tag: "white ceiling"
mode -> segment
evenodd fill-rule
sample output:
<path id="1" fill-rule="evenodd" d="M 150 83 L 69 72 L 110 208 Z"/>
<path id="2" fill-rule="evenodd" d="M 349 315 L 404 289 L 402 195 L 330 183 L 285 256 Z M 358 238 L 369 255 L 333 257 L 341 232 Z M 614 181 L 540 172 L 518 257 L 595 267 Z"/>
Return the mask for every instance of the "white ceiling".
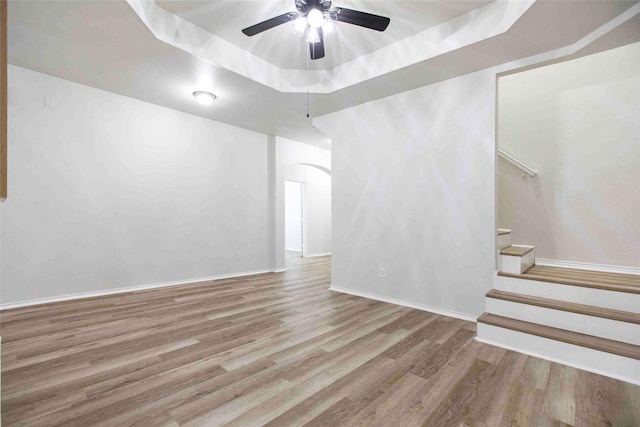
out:
<path id="1" fill-rule="evenodd" d="M 306 66 L 306 46 L 285 25 L 250 38 L 239 32 L 242 28 L 293 9 L 293 0 L 241 1 L 161 1 L 157 4 L 137 0 L 123 1 L 10 1 L 8 22 L 9 63 L 123 95 L 263 133 L 274 134 L 322 146 L 328 144 L 328 139 L 314 127 L 306 116 L 306 88 L 311 87 L 310 110 L 313 117 L 473 71 L 571 46 L 573 50 L 565 52 L 575 57 L 640 41 L 640 13 L 638 1 L 539 1 L 530 6 L 526 1 L 507 2 L 407 1 L 342 1 L 337 5 L 391 17 L 389 32 L 381 33 L 340 23 L 340 31 L 327 44 L 327 59 L 318 61 L 317 71 L 290 70 Z M 209 108 L 200 107 L 190 94 L 196 90 L 208 90 L 218 94 L 218 100 Z"/>

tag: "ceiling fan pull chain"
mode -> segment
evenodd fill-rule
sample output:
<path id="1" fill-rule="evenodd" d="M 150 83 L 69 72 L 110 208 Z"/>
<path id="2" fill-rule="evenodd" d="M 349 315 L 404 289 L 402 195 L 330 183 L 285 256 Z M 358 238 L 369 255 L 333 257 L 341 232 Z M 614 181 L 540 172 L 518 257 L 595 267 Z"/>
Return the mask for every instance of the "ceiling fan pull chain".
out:
<path id="1" fill-rule="evenodd" d="M 305 52 L 307 71 L 307 80 L 306 101 L 306 117 L 308 118 L 310 117 L 309 110 L 309 87 L 310 83 L 309 64 L 309 57 Z"/>

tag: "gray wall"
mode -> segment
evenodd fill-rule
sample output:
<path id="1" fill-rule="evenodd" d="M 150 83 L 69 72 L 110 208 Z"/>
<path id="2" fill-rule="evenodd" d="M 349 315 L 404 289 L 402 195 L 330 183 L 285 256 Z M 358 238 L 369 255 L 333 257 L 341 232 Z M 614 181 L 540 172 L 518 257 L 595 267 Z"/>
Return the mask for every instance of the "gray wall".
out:
<path id="1" fill-rule="evenodd" d="M 1 259 L 2 303 L 6 303 L 118 288 L 270 269 L 268 257 L 268 183 L 267 136 L 204 119 L 23 69 L 9 66 L 9 197 L 2 207 Z M 55 109 L 44 108 L 44 96 L 55 97 Z M 243 260 L 237 260 L 237 251 L 243 251 Z"/>
<path id="2" fill-rule="evenodd" d="M 495 70 L 487 70 L 378 100 L 315 119 L 313 123 L 332 137 L 333 251 L 332 285 L 353 291 L 430 307 L 456 314 L 475 316 L 484 311 L 484 293 L 491 288 L 495 262 L 495 119 Z M 379 267 L 386 268 L 386 279 L 378 278 Z"/>

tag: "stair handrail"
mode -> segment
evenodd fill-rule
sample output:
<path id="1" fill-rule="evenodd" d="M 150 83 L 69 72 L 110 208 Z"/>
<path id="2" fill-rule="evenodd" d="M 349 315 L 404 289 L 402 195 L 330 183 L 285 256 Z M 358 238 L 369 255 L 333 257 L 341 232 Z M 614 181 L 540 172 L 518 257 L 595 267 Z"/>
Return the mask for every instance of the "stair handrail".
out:
<path id="1" fill-rule="evenodd" d="M 518 168 L 531 177 L 535 177 L 538 172 L 516 158 L 502 150 L 503 149 L 498 149 L 498 155 L 505 160 L 509 162 Z"/>

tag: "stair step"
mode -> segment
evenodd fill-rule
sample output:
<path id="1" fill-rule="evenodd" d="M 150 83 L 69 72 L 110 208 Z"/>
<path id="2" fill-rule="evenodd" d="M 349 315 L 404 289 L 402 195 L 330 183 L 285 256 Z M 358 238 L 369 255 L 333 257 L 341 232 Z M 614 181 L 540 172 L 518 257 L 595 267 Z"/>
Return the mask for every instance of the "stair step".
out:
<path id="1" fill-rule="evenodd" d="M 530 267 L 534 265 L 535 257 L 534 247 L 530 246 L 524 246 L 514 245 L 507 246 L 505 245 L 499 252 L 497 267 L 499 271 L 512 274 L 521 274 L 527 271 Z"/>
<path id="2" fill-rule="evenodd" d="M 521 257 L 525 255 L 534 250 L 534 247 L 522 246 L 510 246 L 500 250 L 500 255 L 515 256 Z"/>
<path id="3" fill-rule="evenodd" d="M 640 360 L 640 346 L 630 344 L 557 328 L 509 318 L 488 313 L 485 313 L 476 320 L 481 323 L 545 338 L 596 350 L 629 358 L 637 360 Z"/>
<path id="4" fill-rule="evenodd" d="M 589 305 L 569 302 L 546 298 L 536 296 L 526 295 L 493 289 L 486 294 L 486 297 L 524 304 L 547 308 L 585 315 L 635 324 L 640 324 L 640 313 L 636 313 L 625 311 L 611 309 Z"/>
<path id="5" fill-rule="evenodd" d="M 543 281 L 529 280 L 525 279 L 529 274 L 509 274 L 497 273 L 494 279 L 494 288 L 500 290 L 507 292 L 522 294 L 587 305 L 597 306 L 617 310 L 638 313 L 640 305 L 640 293 L 634 293 L 620 292 L 616 290 L 595 288 L 568 284 Z"/>
<path id="6" fill-rule="evenodd" d="M 507 229 L 498 229 L 498 233 L 499 237 L 501 235 L 506 235 L 511 233 L 511 230 Z"/>
<path id="7" fill-rule="evenodd" d="M 504 317 L 532 323 L 566 330 L 640 346 L 640 324 L 632 323 L 568 311 L 494 298 L 486 297 L 485 312 Z"/>
<path id="8" fill-rule="evenodd" d="M 498 272 L 498 276 L 537 281 L 590 288 L 629 293 L 640 294 L 640 286 L 631 284 L 607 283 L 573 279 L 552 277 L 533 274 L 530 271 L 525 274 L 518 274 L 508 273 L 500 271 Z"/>
<path id="9" fill-rule="evenodd" d="M 612 283 L 634 285 L 640 287 L 640 275 L 617 273 L 570 268 L 546 266 L 537 264 L 529 273 L 543 276 L 581 280 L 585 280 L 593 282 Z"/>
<path id="10" fill-rule="evenodd" d="M 640 385 L 640 360 L 626 357 L 553 339 L 479 322 L 477 326 L 477 341 L 519 352 L 591 372 L 634 384 Z"/>

